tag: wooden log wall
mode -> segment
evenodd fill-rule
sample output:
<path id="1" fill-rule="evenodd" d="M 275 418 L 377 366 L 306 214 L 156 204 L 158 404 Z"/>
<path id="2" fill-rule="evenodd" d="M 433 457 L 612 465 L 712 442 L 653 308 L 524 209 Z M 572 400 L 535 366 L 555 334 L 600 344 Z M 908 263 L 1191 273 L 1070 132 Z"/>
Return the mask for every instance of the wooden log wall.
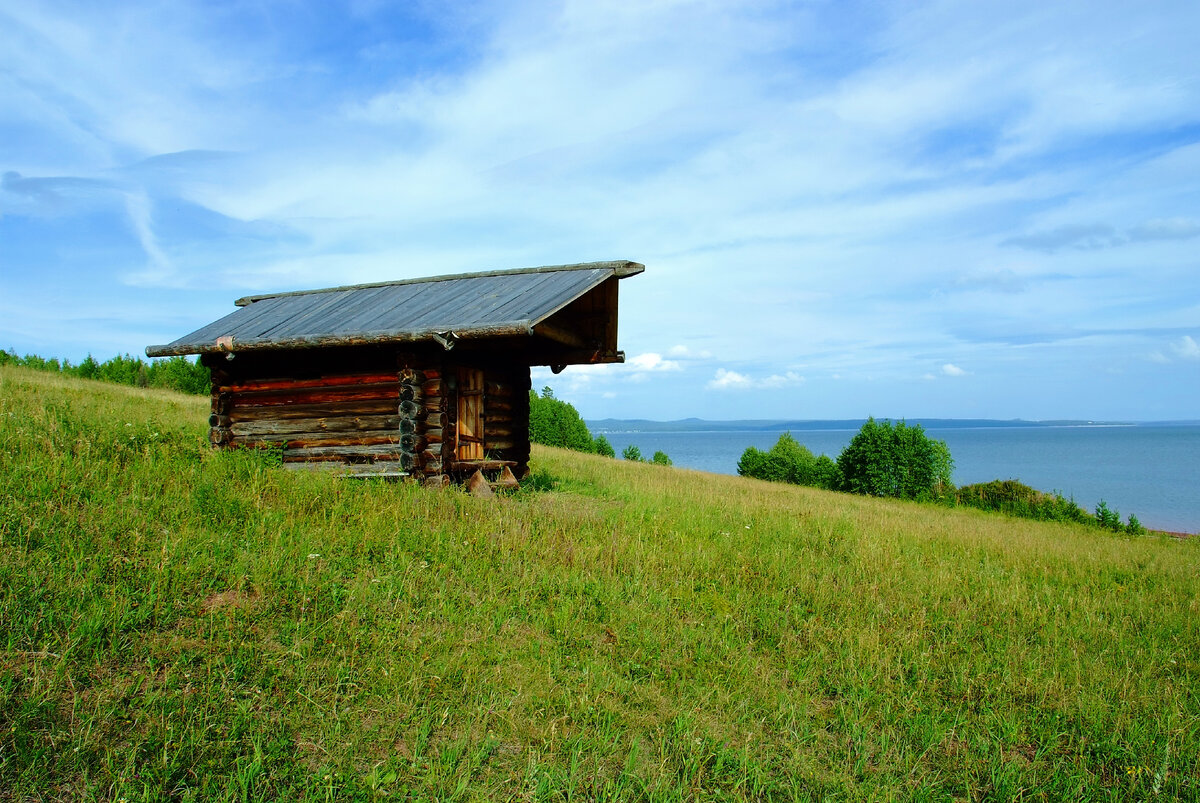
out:
<path id="1" fill-rule="evenodd" d="M 363 358 L 339 371 L 339 359 L 323 358 L 307 365 L 296 358 L 284 366 L 263 358 L 255 362 L 212 360 L 210 440 L 217 447 L 259 447 L 281 445 L 284 464 L 379 464 L 378 472 L 404 473 L 434 483 L 444 483 L 468 470 L 456 453 L 459 365 L 441 355 L 394 353 L 384 360 Z M 518 477 L 526 474 L 529 458 L 528 421 L 529 366 L 495 359 L 495 354 L 479 354 L 476 364 L 483 365 L 483 463 L 509 465 Z M 287 369 L 300 374 L 293 378 L 276 376 Z"/>
<path id="2" fill-rule="evenodd" d="M 484 425 L 484 446 L 486 454 L 495 459 L 517 463 L 514 473 L 520 476 L 526 472 L 529 457 L 528 429 L 530 376 L 529 367 L 522 365 L 509 365 L 485 368 Z"/>
<path id="3" fill-rule="evenodd" d="M 237 376 L 231 368 L 213 369 L 210 441 L 220 447 L 261 447 L 281 444 L 284 464 L 309 462 L 390 463 L 407 472 L 414 462 L 412 454 L 403 448 L 401 388 L 404 384 L 396 372 L 369 371 L 300 378 L 265 378 Z"/>
<path id="4" fill-rule="evenodd" d="M 439 477 L 444 474 L 442 449 L 447 417 L 444 412 L 444 398 L 441 367 L 425 365 L 421 368 L 401 367 L 399 372 L 400 382 L 400 437 L 401 461 L 415 477 Z"/>

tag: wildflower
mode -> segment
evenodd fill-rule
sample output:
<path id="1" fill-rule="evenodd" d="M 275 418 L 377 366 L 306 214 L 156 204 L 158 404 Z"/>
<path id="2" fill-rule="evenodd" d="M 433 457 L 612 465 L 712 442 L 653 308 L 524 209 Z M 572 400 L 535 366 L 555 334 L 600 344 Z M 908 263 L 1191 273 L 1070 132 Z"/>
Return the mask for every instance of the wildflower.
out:
<path id="1" fill-rule="evenodd" d="M 317 559 L 321 557 L 321 555 L 317 553 L 309 553 L 307 556 L 308 559 Z"/>

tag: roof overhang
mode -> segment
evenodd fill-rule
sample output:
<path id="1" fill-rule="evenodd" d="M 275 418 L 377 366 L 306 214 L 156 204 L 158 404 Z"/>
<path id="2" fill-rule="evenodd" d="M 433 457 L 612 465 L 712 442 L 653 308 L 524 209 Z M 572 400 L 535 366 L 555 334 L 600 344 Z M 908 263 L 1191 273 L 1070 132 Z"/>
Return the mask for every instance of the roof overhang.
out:
<path id="1" fill-rule="evenodd" d="M 149 357 L 381 345 L 396 343 L 436 343 L 449 350 L 457 341 L 495 338 L 534 337 L 556 343 L 573 362 L 623 362 L 623 354 L 610 347 L 598 351 L 575 332 L 549 319 L 602 283 L 643 273 L 645 265 L 629 261 L 611 261 L 463 274 L 244 297 L 235 302 L 239 310 L 169 344 L 147 347 Z M 336 325 L 321 329 L 322 317 L 336 322 L 336 311 L 344 309 L 370 319 L 370 304 L 399 298 L 402 302 L 393 305 L 397 319 L 404 319 L 404 298 L 419 297 L 436 311 L 439 291 L 448 303 L 458 301 L 463 310 L 451 312 L 442 320 L 426 315 L 413 315 L 415 325 L 338 331 Z M 496 321 L 509 306 L 533 313 Z M 296 321 L 316 321 L 307 330 Z M 469 313 L 478 307 L 477 321 Z M 538 274 L 561 274 L 555 278 Z M 589 352 L 591 359 L 578 359 Z M 481 292 L 472 296 L 473 286 Z"/>

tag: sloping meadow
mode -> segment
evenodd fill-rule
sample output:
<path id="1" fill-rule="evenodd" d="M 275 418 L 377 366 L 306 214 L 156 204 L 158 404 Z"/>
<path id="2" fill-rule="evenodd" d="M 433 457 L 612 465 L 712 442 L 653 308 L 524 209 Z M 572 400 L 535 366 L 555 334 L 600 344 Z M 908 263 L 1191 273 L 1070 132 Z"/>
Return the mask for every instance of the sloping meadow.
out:
<path id="1" fill-rule="evenodd" d="M 535 449 L 533 477 L 513 496 L 483 501 L 458 492 L 286 472 L 264 454 L 212 451 L 204 440 L 206 401 L 0 367 L 0 799 L 250 800 L 440 798 L 453 799 L 819 799 L 1200 798 L 1200 543 L 1109 535 L 1074 525 L 1045 524 L 624 462 L 552 449 Z"/>

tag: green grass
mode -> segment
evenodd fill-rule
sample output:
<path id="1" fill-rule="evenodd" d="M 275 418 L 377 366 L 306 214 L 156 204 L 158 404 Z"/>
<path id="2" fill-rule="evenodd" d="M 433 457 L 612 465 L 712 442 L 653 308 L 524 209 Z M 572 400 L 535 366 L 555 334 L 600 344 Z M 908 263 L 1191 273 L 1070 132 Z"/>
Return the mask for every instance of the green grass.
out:
<path id="1" fill-rule="evenodd" d="M 491 500 L 397 484 L 292 474 L 253 454 L 214 452 L 204 443 L 206 400 L 71 379 L 0 367 L 0 800 L 478 800 L 817 800 L 1200 799 L 1200 541 L 1118 536 L 1078 525 L 1022 521 L 971 510 L 948 510 L 625 462 L 551 449 L 534 450 L 535 481 L 513 497 Z"/>

